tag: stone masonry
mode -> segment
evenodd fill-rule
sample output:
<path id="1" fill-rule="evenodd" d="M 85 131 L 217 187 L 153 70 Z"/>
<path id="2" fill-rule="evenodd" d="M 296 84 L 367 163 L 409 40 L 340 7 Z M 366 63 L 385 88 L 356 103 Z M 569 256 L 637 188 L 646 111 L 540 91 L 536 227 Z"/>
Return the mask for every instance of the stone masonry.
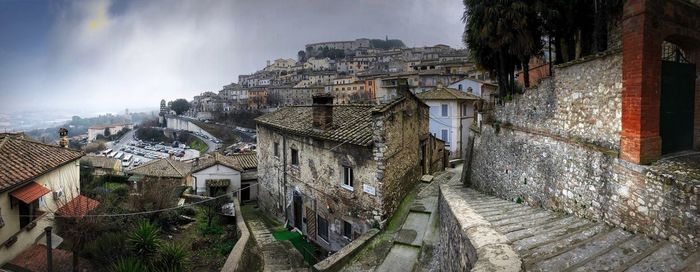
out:
<path id="1" fill-rule="evenodd" d="M 697 209 L 700 190 L 700 175 L 696 174 L 700 167 L 692 163 L 700 157 L 691 153 L 685 156 L 663 159 L 649 166 L 636 165 L 618 158 L 620 137 L 621 58 L 619 52 L 614 51 L 568 65 L 556 67 L 555 77 L 547 79 L 536 89 L 530 90 L 495 111 L 490 121 L 476 132 L 471 175 L 466 182 L 480 191 L 514 201 L 519 201 L 608 223 L 658 238 L 665 238 L 688 247 L 698 247 L 700 224 Z"/>

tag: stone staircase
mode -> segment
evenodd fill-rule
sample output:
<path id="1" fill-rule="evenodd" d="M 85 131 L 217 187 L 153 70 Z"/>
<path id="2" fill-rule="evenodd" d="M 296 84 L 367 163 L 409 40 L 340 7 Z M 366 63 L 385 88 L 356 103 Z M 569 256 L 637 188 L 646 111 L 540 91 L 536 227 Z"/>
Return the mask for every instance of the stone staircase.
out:
<path id="1" fill-rule="evenodd" d="M 291 246 L 291 244 L 285 244 L 286 241 L 278 241 L 273 236 L 262 221 L 256 218 L 248 221 L 248 225 L 251 230 L 252 235 L 257 243 L 262 253 L 264 265 L 264 271 L 308 271 L 308 267 L 304 262 L 302 255 Z"/>
<path id="2" fill-rule="evenodd" d="M 691 252 L 667 241 L 656 241 L 639 234 L 633 234 L 618 228 L 613 228 L 602 223 L 593 222 L 573 216 L 531 207 L 489 196 L 464 187 L 463 192 L 469 205 L 489 222 L 495 229 L 506 237 L 513 248 L 522 257 L 522 268 L 527 271 L 700 271 L 700 254 Z"/>

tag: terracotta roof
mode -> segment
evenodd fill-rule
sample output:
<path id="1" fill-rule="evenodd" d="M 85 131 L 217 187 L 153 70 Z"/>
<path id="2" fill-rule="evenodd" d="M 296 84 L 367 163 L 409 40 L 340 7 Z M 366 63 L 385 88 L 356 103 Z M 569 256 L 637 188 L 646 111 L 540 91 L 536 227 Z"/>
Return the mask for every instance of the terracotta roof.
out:
<path id="1" fill-rule="evenodd" d="M 282 108 L 274 112 L 263 115 L 255 119 L 258 124 L 275 128 L 299 135 L 322 139 L 348 143 L 363 146 L 369 146 L 372 142 L 372 112 L 374 105 L 347 104 L 349 105 L 333 105 L 333 124 L 331 128 L 324 130 L 314 129 L 312 123 L 312 116 L 313 106 L 291 106 Z"/>
<path id="2" fill-rule="evenodd" d="M 219 164 L 239 171 L 243 171 L 243 169 L 240 165 L 237 159 L 218 153 L 214 153 L 199 159 L 195 166 L 193 166 L 192 172 L 197 172 L 210 167 L 214 165 Z"/>
<path id="3" fill-rule="evenodd" d="M 70 201 L 58 209 L 56 213 L 60 215 L 77 216 L 82 217 L 88 214 L 92 210 L 96 208 L 100 203 L 96 200 L 92 199 L 83 195 L 79 195 Z"/>
<path id="4" fill-rule="evenodd" d="M 16 267 L 24 269 L 19 271 L 26 271 L 39 272 L 48 271 L 47 266 L 47 247 L 43 245 L 34 245 L 26 250 L 2 267 L 13 271 L 18 270 Z M 55 271 L 72 271 L 72 252 L 60 249 L 52 249 L 53 269 Z M 94 268 L 86 259 L 81 258 L 79 265 L 81 271 L 92 271 Z"/>
<path id="5" fill-rule="evenodd" d="M 258 165 L 258 161 L 256 152 L 252 152 L 248 153 L 245 153 L 235 154 L 231 156 L 236 159 L 237 159 L 240 166 L 244 169 L 257 169 Z"/>
<path id="6" fill-rule="evenodd" d="M 68 163 L 76 160 L 83 156 L 83 153 L 78 151 L 51 145 L 40 143 L 11 134 L 0 134 L 0 191 L 4 191 L 19 185 L 49 172 Z"/>
<path id="7" fill-rule="evenodd" d="M 472 94 L 467 93 L 456 89 L 449 88 L 439 87 L 426 92 L 420 93 L 416 95 L 423 100 L 479 100 L 480 98 Z"/>
<path id="8" fill-rule="evenodd" d="M 10 194 L 17 199 L 27 204 L 31 203 L 47 193 L 51 192 L 51 190 L 35 182 L 32 182 L 16 190 L 11 192 Z"/>
<path id="9" fill-rule="evenodd" d="M 157 159 L 132 169 L 127 172 L 130 174 L 136 174 L 145 176 L 158 177 L 168 177 L 181 178 L 186 177 L 190 173 L 192 169 L 192 165 L 188 163 L 177 161 L 165 159 Z"/>
<path id="10" fill-rule="evenodd" d="M 117 159 L 111 158 L 104 156 L 83 156 L 85 157 L 81 158 L 81 162 L 89 162 L 92 167 L 97 168 L 113 169 L 116 165 L 120 165 L 121 161 Z"/>

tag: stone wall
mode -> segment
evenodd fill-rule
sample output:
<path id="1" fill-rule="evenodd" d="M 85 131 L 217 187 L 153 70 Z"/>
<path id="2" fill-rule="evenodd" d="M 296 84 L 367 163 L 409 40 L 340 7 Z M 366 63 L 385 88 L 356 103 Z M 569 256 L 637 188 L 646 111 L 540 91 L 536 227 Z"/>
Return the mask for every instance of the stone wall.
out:
<path id="1" fill-rule="evenodd" d="M 476 131 L 471 174 L 466 182 L 475 189 L 513 201 L 521 201 L 534 206 L 541 206 L 608 223 L 659 238 L 667 238 L 685 245 L 698 245 L 698 229 L 697 196 L 700 190 L 696 176 L 678 173 L 663 160 L 650 166 L 640 166 L 619 159 L 620 107 L 620 55 L 615 53 L 598 56 L 572 64 L 556 67 L 555 77 L 495 111 L 492 121 Z"/>
<path id="2" fill-rule="evenodd" d="M 411 94 L 404 94 L 408 96 L 393 106 L 383 111 L 374 111 L 373 116 L 374 145 L 373 152 L 374 159 L 378 162 L 376 176 L 381 183 L 384 201 L 384 212 L 383 219 L 392 214 L 406 195 L 418 182 L 422 173 L 422 167 L 420 163 L 420 145 L 422 140 L 428 141 L 428 107 Z"/>
<path id="3" fill-rule="evenodd" d="M 622 82 L 621 64 L 622 58 L 618 51 L 612 51 L 599 55 L 593 56 L 571 63 L 555 67 L 555 76 L 543 80 L 537 89 L 528 90 L 522 96 L 518 96 L 503 107 L 498 107 L 494 113 L 494 118 L 502 123 L 544 132 L 568 138 L 575 138 L 581 141 L 598 145 L 611 149 L 619 149 L 619 135 L 621 127 L 621 104 Z"/>

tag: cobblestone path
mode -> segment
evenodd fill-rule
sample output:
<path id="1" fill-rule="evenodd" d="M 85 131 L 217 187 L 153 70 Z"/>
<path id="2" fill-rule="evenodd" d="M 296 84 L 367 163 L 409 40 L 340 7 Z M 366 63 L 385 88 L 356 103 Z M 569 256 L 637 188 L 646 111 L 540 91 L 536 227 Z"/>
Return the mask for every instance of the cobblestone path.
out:
<path id="1" fill-rule="evenodd" d="M 467 188 L 462 188 L 463 195 L 472 208 L 492 224 L 495 229 L 507 237 L 514 250 L 521 256 L 524 270 L 529 271 L 700 271 L 700 254 L 687 250 L 667 241 L 656 241 L 639 234 L 633 234 L 618 228 L 613 228 L 605 224 L 590 221 L 573 216 L 531 207 L 489 196 Z"/>

